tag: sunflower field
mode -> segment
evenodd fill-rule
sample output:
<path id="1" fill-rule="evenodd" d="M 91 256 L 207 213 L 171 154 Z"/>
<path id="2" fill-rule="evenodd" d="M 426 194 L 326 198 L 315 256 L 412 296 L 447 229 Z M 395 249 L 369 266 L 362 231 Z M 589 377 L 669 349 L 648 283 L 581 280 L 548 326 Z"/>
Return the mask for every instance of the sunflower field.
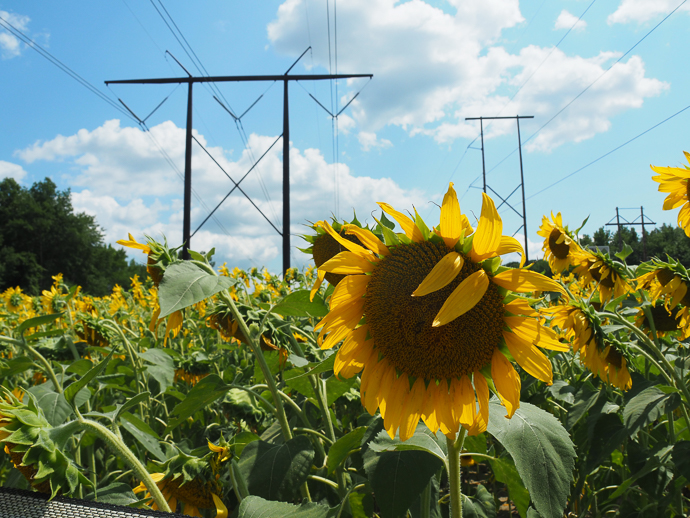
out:
<path id="1" fill-rule="evenodd" d="M 443 199 L 439 222 L 430 228 L 414 210 L 406 214 L 383 202 L 373 228 L 353 221 L 318 221 L 304 238 L 315 266 L 277 276 L 265 271 L 212 266 L 213 251 L 181 259 L 179 251 L 151 238 L 142 244 L 130 237 L 118 243 L 146 254 L 148 279 L 133 278 L 130 291 L 116 286 L 107 297 L 91 297 L 56 273 L 52 287 L 37 298 L 10 287 L 0 297 L 0 485 L 69 497 L 206 517 L 382 518 L 539 517 L 686 517 L 690 511 L 690 355 L 690 272 L 672 257 L 656 258 L 638 265 L 626 264 L 627 250 L 614 255 L 584 248 L 559 215 L 544 216 L 539 233 L 552 275 L 540 275 L 522 262 L 514 269 L 501 264 L 505 254 L 524 254 L 521 244 L 504 233 L 492 198 L 484 194 L 480 219 L 472 221 L 462 213 L 452 183 Z M 690 234 L 689 169 L 654 167 L 660 191 L 669 193 L 664 209 L 680 208 L 679 223 Z"/>

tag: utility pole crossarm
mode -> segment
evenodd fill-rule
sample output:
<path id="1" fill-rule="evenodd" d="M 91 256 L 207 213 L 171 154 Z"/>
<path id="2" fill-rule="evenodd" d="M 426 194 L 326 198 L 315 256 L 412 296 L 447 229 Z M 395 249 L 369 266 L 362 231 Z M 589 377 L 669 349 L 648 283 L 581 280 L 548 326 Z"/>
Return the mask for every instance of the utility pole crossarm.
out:
<path id="1" fill-rule="evenodd" d="M 300 81 L 317 80 L 343 79 L 356 78 L 372 78 L 374 74 L 302 74 L 288 75 L 284 74 L 282 75 L 259 75 L 237 76 L 212 76 L 190 77 L 164 78 L 137 79 L 123 80 L 115 80 L 105 81 L 105 85 L 116 84 L 163 84 L 186 83 L 221 82 L 273 81 L 296 80 Z"/>

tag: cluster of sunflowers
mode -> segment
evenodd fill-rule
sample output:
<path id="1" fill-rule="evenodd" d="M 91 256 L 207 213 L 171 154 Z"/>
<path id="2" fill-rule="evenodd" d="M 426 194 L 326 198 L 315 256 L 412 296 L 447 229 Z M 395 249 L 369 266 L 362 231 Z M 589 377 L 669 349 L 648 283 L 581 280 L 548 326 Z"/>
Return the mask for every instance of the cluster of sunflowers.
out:
<path id="1" fill-rule="evenodd" d="M 133 279 L 129 291 L 116 286 L 108 297 L 90 297 L 58 276 L 41 297 L 30 297 L 13 287 L 0 294 L 0 372 L 4 398 L 0 405 L 0 441 L 8 455 L 0 460 L 0 481 L 51 493 L 96 498 L 102 487 L 133 505 L 182 512 L 190 516 L 228 516 L 229 508 L 239 515 L 399 516 L 416 506 L 413 515 L 462 515 L 463 501 L 478 516 L 500 512 L 498 497 L 489 495 L 479 463 L 489 463 L 492 483 L 504 482 L 522 517 L 530 515 L 530 505 L 544 517 L 602 515 L 610 511 L 685 515 L 690 468 L 687 454 L 690 437 L 687 342 L 690 337 L 690 272 L 671 257 L 628 266 L 625 250 L 612 257 L 606 252 L 584 248 L 559 214 L 544 217 L 539 231 L 551 275 L 533 272 L 518 241 L 503 234 L 503 224 L 492 199 L 484 193 L 479 220 L 469 221 L 451 183 L 443 198 L 438 225 L 429 226 L 415 210 L 406 214 L 383 202 L 374 226 L 357 221 L 317 221 L 305 239 L 315 266 L 274 276 L 262 269 L 214 268 L 211 255 L 190 251 L 191 260 L 181 261 L 178 250 L 150 238 L 143 244 L 131 237 L 118 243 L 145 253 L 149 280 Z M 684 204 L 678 222 L 690 228 L 687 168 L 655 168 L 668 209 Z M 461 495 L 461 458 L 476 468 L 469 495 Z M 549 461 L 532 462 L 526 444 L 536 442 Z M 599 434 L 610 434 L 602 447 L 592 439 Z M 417 473 L 395 471 L 413 464 Z M 501 262 L 519 256 L 514 268 Z"/>

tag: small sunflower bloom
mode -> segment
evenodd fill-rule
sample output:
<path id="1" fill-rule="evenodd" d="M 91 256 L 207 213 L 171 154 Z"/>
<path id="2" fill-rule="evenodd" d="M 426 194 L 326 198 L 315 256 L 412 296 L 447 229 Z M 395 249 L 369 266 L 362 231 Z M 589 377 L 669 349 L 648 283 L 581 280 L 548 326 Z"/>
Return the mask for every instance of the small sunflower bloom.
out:
<path id="1" fill-rule="evenodd" d="M 663 167 L 650 165 L 651 169 L 659 175 L 653 176 L 652 179 L 660 184 L 658 188 L 659 192 L 669 193 L 663 204 L 663 210 L 671 210 L 681 206 L 678 216 L 678 223 L 679 227 L 683 228 L 687 236 L 690 237 L 690 202 L 689 198 L 690 188 L 688 182 L 690 178 L 690 167 L 686 166 L 682 168 L 676 167 Z M 686 159 L 690 164 L 690 153 L 684 152 Z"/>
<path id="2" fill-rule="evenodd" d="M 363 405 L 373 415 L 378 408 L 384 419 L 384 427 L 392 438 L 398 430 L 402 441 L 411 437 L 421 417 L 430 429 L 454 437 L 461 425 L 472 434 L 484 432 L 488 421 L 489 377 L 510 418 L 519 406 L 520 379 L 507 356 L 514 358 L 527 372 L 546 383 L 552 383 L 551 361 L 536 347 L 566 351 L 553 331 L 540 326 L 536 313 L 524 299 L 514 294 L 539 289 L 566 293 L 561 285 L 542 275 L 525 269 L 505 269 L 497 273 L 491 268 L 495 261 L 484 261 L 511 252 L 524 253 L 516 239 L 502 235 L 502 222 L 491 199 L 484 195 L 481 217 L 475 232 L 461 211 L 451 183 L 442 205 L 439 226 L 431 231 L 416 213 L 414 220 L 385 203 L 379 203 L 382 210 L 394 218 L 405 233 L 396 234 L 381 225 L 385 243 L 370 231 L 354 226 L 345 226 L 345 234 L 356 235 L 361 245 L 345 239 L 324 220 L 317 224 L 346 249 L 322 265 L 320 270 L 347 276 L 336 286 L 330 301 L 330 312 L 315 328 L 319 333 L 317 341 L 322 349 L 332 348 L 342 340 L 334 365 L 336 376 L 349 377 L 363 370 L 360 389 Z"/>
<path id="3" fill-rule="evenodd" d="M 583 252 L 581 248 L 566 227 L 563 226 L 561 213 L 560 212 L 555 216 L 551 212 L 551 219 L 545 216 L 542 219 L 542 224 L 537 234 L 545 238 L 542 248 L 544 252 L 544 259 L 548 261 L 551 269 L 554 274 L 558 274 L 562 272 L 572 265 L 577 263 Z"/>
<path id="4" fill-rule="evenodd" d="M 612 297 L 617 298 L 631 291 L 632 287 L 627 281 L 626 274 L 622 264 L 613 260 L 606 254 L 599 252 L 594 253 L 584 250 L 579 263 L 574 270 L 573 273 L 579 277 L 583 285 L 595 283 L 600 293 L 602 303 L 607 301 Z"/>

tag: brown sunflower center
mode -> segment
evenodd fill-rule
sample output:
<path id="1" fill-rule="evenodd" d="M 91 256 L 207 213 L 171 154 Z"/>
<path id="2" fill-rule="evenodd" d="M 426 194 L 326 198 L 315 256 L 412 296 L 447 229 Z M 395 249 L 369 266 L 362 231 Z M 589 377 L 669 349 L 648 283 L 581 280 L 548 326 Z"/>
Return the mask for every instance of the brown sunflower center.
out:
<path id="1" fill-rule="evenodd" d="M 165 490 L 168 491 L 179 500 L 193 505 L 198 508 L 214 508 L 215 506 L 210 490 L 209 485 L 196 478 L 182 485 L 183 477 L 181 476 L 173 480 L 169 481 L 165 487 Z"/>
<path id="2" fill-rule="evenodd" d="M 678 310 L 676 310 L 671 313 L 661 304 L 660 304 L 651 308 L 652 317 L 657 331 L 666 332 L 674 331 L 678 329 L 678 322 L 675 320 L 678 314 Z M 645 315 L 644 324 L 649 329 L 649 323 L 647 318 Z"/>
<path id="3" fill-rule="evenodd" d="M 334 257 L 339 253 L 347 249 L 337 241 L 329 234 L 322 234 L 313 242 L 312 253 L 314 262 L 317 268 Z M 346 276 L 329 272 L 325 274 L 325 279 L 334 286 L 335 286 Z M 349 241 L 363 246 L 357 237 L 342 233 L 340 235 L 345 239 Z"/>
<path id="4" fill-rule="evenodd" d="M 552 230 L 549 236 L 548 242 L 549 248 L 554 256 L 558 259 L 563 259 L 567 258 L 570 251 L 569 245 L 564 241 L 560 243 L 557 242 L 563 234 L 562 230 L 556 229 Z"/>
<path id="5" fill-rule="evenodd" d="M 611 365 L 619 369 L 622 367 L 622 363 L 623 357 L 619 351 L 613 347 L 611 347 L 608 352 L 606 358 L 606 362 Z"/>
<path id="6" fill-rule="evenodd" d="M 384 258 L 376 265 L 367 286 L 364 307 L 365 318 L 377 348 L 392 364 L 407 375 L 427 379 L 450 379 L 474 372 L 489 362 L 502 336 L 504 309 L 502 297 L 492 282 L 483 297 L 471 310 L 447 324 L 439 327 L 432 327 L 433 320 L 452 291 L 465 279 L 481 268 L 466 257 L 460 274 L 447 286 L 437 291 L 421 297 L 410 296 L 433 268 L 450 250 L 443 244 L 422 242 L 390 248 L 391 255 Z"/>
<path id="7" fill-rule="evenodd" d="M 674 277 L 674 273 L 671 269 L 664 268 L 657 271 L 656 274 L 657 279 L 663 287 L 667 285 Z"/>

